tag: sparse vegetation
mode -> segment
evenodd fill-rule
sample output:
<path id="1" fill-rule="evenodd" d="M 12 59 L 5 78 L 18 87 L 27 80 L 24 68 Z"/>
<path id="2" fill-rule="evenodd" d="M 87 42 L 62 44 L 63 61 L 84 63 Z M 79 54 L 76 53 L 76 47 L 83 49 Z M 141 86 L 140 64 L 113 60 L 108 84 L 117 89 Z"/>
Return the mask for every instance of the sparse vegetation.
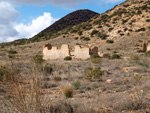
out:
<path id="1" fill-rule="evenodd" d="M 75 81 L 77 82 L 73 82 L 72 85 L 74 87 L 77 89 L 78 89 L 80 85 L 80 81 Z"/>
<path id="2" fill-rule="evenodd" d="M 91 62 L 96 64 L 97 63 L 101 63 L 102 61 L 102 59 L 100 58 L 91 58 L 91 60 L 90 58 Z"/>
<path id="3" fill-rule="evenodd" d="M 44 33 L 29 39 L 17 40 L 13 42 L 5 43 L 0 44 L 0 113 L 10 112 L 17 113 L 19 112 L 24 113 L 100 113 L 111 113 L 132 112 L 149 113 L 150 109 L 149 105 L 150 101 L 149 99 L 150 93 L 150 75 L 149 77 L 150 69 L 150 52 L 143 52 L 142 45 L 150 42 L 149 35 L 149 25 L 148 23 L 150 18 L 149 13 L 149 0 L 135 0 L 130 3 L 130 0 L 102 14 L 94 17 L 85 22 L 67 27 L 61 23 L 59 28 L 66 27 L 66 28 L 57 31 L 53 29 L 49 32 Z M 47 43 L 53 44 L 51 46 L 57 46 L 59 50 L 62 44 L 68 44 L 70 49 L 71 56 L 73 59 L 69 61 L 62 59 L 44 61 L 42 58 L 42 46 Z M 92 49 L 94 46 L 97 47 L 101 57 L 97 55 L 92 55 L 91 58 L 84 60 L 76 59 L 73 53 L 75 45 L 88 46 Z M 91 36 L 90 36 L 93 30 L 98 31 Z M 94 54 L 94 48 L 92 53 L 90 50 L 90 54 Z M 78 18 L 78 14 L 73 16 Z M 138 15 L 139 10 L 142 14 Z M 113 43 L 114 40 L 114 44 L 108 44 Z M 56 38 L 57 36 L 61 37 Z M 68 20 L 72 22 L 72 20 Z"/>
<path id="4" fill-rule="evenodd" d="M 70 56 L 68 56 L 63 59 L 67 61 L 69 60 L 72 60 L 72 57 Z"/>
<path id="5" fill-rule="evenodd" d="M 150 51 L 149 51 L 145 53 L 146 58 L 147 57 L 150 57 Z"/>
<path id="6" fill-rule="evenodd" d="M 121 58 L 119 54 L 113 54 L 111 57 L 111 59 L 120 59 Z"/>
<path id="7" fill-rule="evenodd" d="M 81 36 L 82 35 L 82 31 L 79 31 L 78 34 L 79 35 Z"/>
<path id="8" fill-rule="evenodd" d="M 136 32 L 145 31 L 147 29 L 143 28 L 139 28 L 141 29 L 136 30 Z"/>
<path id="9" fill-rule="evenodd" d="M 111 44 L 115 42 L 112 40 L 107 40 L 106 43 L 110 43 Z"/>
<path id="10" fill-rule="evenodd" d="M 92 36 L 98 33 L 100 31 L 94 30 L 91 32 L 91 36 Z"/>
<path id="11" fill-rule="evenodd" d="M 73 87 L 69 84 L 64 84 L 62 87 L 62 91 L 64 95 L 66 98 L 70 98 L 73 97 Z"/>
<path id="12" fill-rule="evenodd" d="M 53 80 L 57 81 L 57 82 L 62 80 L 62 78 L 58 75 L 54 75 L 53 78 Z"/>
<path id="13" fill-rule="evenodd" d="M 93 67 L 95 68 L 90 69 L 92 68 L 90 68 L 86 70 L 85 71 L 86 76 L 85 77 L 86 79 L 91 80 L 100 79 L 101 81 L 102 77 L 102 73 L 103 74 L 101 70 L 97 68 Z"/>
<path id="14" fill-rule="evenodd" d="M 17 51 L 13 50 L 9 50 L 8 53 L 11 54 L 17 54 Z"/>
<path id="15" fill-rule="evenodd" d="M 35 56 L 30 60 L 35 63 L 40 64 L 44 62 L 43 57 L 42 55 L 37 55 Z"/>

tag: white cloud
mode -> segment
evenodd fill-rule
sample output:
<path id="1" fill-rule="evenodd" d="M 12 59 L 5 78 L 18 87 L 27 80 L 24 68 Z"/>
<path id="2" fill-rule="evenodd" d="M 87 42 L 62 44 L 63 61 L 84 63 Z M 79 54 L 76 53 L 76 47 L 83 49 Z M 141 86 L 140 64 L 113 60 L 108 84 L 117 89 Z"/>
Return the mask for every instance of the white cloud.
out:
<path id="1" fill-rule="evenodd" d="M 27 24 L 21 23 L 17 23 L 17 19 L 19 18 L 19 13 L 10 2 L 8 2 L 0 0 L 0 12 L 3 12 L 1 13 L 0 14 L 0 42 L 12 41 L 17 39 L 24 38 L 30 38 L 47 27 L 49 26 L 57 20 L 51 16 L 51 13 L 46 13 L 46 12 L 41 16 L 37 17 Z"/>
<path id="2" fill-rule="evenodd" d="M 0 41 L 5 41 L 6 37 L 13 36 L 14 36 L 18 33 L 17 32 L 14 28 L 13 29 L 14 21 L 16 21 L 19 16 L 18 10 L 17 12 L 14 7 L 8 2 L 2 1 L 0 1 Z"/>
<path id="3" fill-rule="evenodd" d="M 19 33 L 18 36 L 19 37 L 26 38 L 30 38 L 35 35 L 39 32 L 47 27 L 56 21 L 58 19 L 54 19 L 51 15 L 51 13 L 46 13 L 46 12 L 41 16 L 40 16 L 35 19 L 33 19 L 31 23 L 26 24 L 20 23 L 21 24 L 16 24 L 15 27 L 16 31 Z"/>
<path id="4" fill-rule="evenodd" d="M 27 24 L 21 23 L 17 24 L 19 23 L 17 23 L 13 26 L 17 33 L 17 35 L 13 36 L 11 36 L 7 38 L 6 39 L 7 42 L 17 40 L 15 39 L 26 38 L 30 38 L 32 37 L 44 29 L 49 26 L 57 20 L 58 19 L 54 19 L 51 15 L 51 13 L 46 13 L 46 12 L 41 16 L 37 17 L 37 18 L 32 20 L 32 22 Z"/>

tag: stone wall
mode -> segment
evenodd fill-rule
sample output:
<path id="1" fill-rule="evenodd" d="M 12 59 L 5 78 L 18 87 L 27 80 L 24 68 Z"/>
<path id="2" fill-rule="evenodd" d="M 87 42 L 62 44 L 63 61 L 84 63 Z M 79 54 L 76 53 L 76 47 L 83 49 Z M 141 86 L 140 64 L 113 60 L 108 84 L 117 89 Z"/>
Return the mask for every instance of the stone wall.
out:
<path id="1" fill-rule="evenodd" d="M 150 51 L 150 44 L 144 42 L 143 45 L 142 51 L 145 52 L 146 52 Z"/>
<path id="2" fill-rule="evenodd" d="M 86 47 L 81 47 L 78 45 L 76 45 L 75 48 L 74 54 L 75 58 L 81 59 L 85 59 L 90 58 L 90 49 Z"/>
<path id="3" fill-rule="evenodd" d="M 150 44 L 148 44 L 147 48 L 147 52 L 150 51 Z"/>
<path id="4" fill-rule="evenodd" d="M 52 48 L 50 49 L 46 46 L 43 47 L 43 58 L 44 60 L 53 59 L 62 59 L 66 57 L 66 56 L 70 56 L 69 50 L 69 46 L 65 44 L 64 43 L 61 47 L 61 49 L 56 48 L 58 47 L 52 46 Z"/>
<path id="5" fill-rule="evenodd" d="M 78 45 L 75 46 L 74 51 L 70 52 L 72 50 L 70 50 L 68 45 L 67 44 L 63 44 L 61 47 L 61 49 L 56 48 L 58 47 L 53 46 L 50 44 L 45 44 L 43 47 L 43 59 L 46 60 L 51 59 L 49 60 L 58 59 L 63 59 L 67 56 L 73 56 L 75 58 L 80 59 L 84 59 L 82 60 L 90 58 L 91 55 L 96 54 L 98 55 L 98 49 L 99 48 L 95 47 L 92 49 L 91 49 L 87 47 L 82 47 Z"/>

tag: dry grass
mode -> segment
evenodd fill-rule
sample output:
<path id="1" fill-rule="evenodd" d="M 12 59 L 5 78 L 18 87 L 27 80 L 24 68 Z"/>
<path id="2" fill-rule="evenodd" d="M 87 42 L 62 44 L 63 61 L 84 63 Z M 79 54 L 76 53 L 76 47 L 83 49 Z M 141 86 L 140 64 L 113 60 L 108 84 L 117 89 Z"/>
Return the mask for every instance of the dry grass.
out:
<path id="1" fill-rule="evenodd" d="M 30 75 L 32 79 L 26 79 L 22 80 L 24 79 L 19 80 L 16 76 L 16 79 L 8 82 L 9 86 L 8 84 L 9 89 L 8 90 L 8 94 L 11 98 L 9 99 L 13 107 L 14 106 L 19 112 L 24 113 L 29 113 L 40 112 L 41 109 L 45 106 L 46 106 L 49 101 L 48 97 L 44 94 L 44 91 L 42 82 L 42 78 L 37 74 L 36 69 L 33 69 L 32 72 L 32 74 Z"/>
<path id="2" fill-rule="evenodd" d="M 66 98 L 70 98 L 73 97 L 73 88 L 70 83 L 63 83 L 62 86 L 62 91 L 64 95 Z"/>
<path id="3" fill-rule="evenodd" d="M 150 93 L 149 86 L 149 77 L 150 69 L 148 68 L 137 65 L 136 66 L 137 68 L 133 70 L 127 72 L 123 71 L 124 67 L 131 67 L 135 66 L 134 63 L 130 63 L 130 58 L 128 61 L 123 59 L 119 60 L 114 60 L 103 58 L 100 63 L 91 63 L 91 61 L 72 60 L 71 62 L 61 61 L 51 61 L 41 64 L 34 63 L 32 66 L 30 62 L 14 62 L 13 65 L 20 70 L 20 77 L 13 82 L 9 82 L 9 93 L 7 92 L 10 96 L 9 96 L 4 99 L 8 100 L 12 103 L 5 108 L 9 108 L 15 112 L 15 110 L 22 112 L 37 112 L 46 113 L 50 112 L 55 113 L 63 112 L 78 113 L 90 113 L 92 112 L 97 113 L 102 112 L 106 113 L 110 112 L 114 112 L 118 113 L 123 111 L 127 112 L 134 111 L 144 112 L 149 111 L 149 101 L 150 103 L 149 97 Z M 85 79 L 85 75 L 84 70 L 89 70 L 92 66 L 98 69 L 103 72 L 102 80 L 96 77 L 91 81 Z M 137 82 L 134 78 L 137 74 L 143 76 L 138 80 L 141 82 Z M 59 82 L 53 79 L 54 76 L 58 77 L 61 77 L 61 81 Z M 112 82 L 110 84 L 106 81 L 111 78 Z M 6 95 L 5 94 L 2 90 L 2 95 Z M 144 62 L 143 58 L 139 59 Z M 80 81 L 80 86 L 78 86 L 79 82 L 76 81 Z M 140 92 L 143 90 L 143 93 Z M 8 103 L 7 101 L 4 103 Z M 135 93 L 139 92 L 141 93 Z"/>

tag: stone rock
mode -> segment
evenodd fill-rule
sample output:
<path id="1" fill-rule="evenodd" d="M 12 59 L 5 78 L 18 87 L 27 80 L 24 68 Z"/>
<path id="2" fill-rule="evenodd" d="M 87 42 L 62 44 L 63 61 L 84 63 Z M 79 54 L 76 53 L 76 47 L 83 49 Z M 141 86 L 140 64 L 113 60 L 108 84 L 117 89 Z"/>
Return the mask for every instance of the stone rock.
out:
<path id="1" fill-rule="evenodd" d="M 112 79 L 109 79 L 105 81 L 108 83 L 112 83 Z"/>

